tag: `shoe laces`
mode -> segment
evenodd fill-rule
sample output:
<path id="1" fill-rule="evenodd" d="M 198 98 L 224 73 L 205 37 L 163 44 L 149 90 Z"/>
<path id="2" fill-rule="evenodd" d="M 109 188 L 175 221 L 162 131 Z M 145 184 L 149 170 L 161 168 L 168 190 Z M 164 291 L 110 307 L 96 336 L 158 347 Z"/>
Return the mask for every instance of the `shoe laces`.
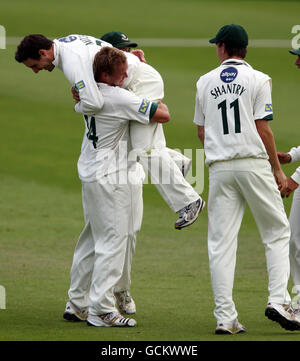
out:
<path id="1" fill-rule="evenodd" d="M 294 305 L 290 307 L 291 312 L 296 315 L 299 315 L 300 313 L 300 305 L 297 301 L 297 303 L 295 307 Z"/>
<path id="2" fill-rule="evenodd" d="M 125 323 L 127 321 L 131 319 L 125 318 L 118 312 L 114 311 L 115 312 L 107 313 L 109 314 L 100 315 L 100 318 L 105 322 L 112 324 L 117 321 L 121 323 Z"/>
<path id="3" fill-rule="evenodd" d="M 189 212 L 191 208 L 191 204 L 188 205 L 180 210 L 179 214 L 179 218 L 185 218 L 185 215 Z"/>
<path id="4" fill-rule="evenodd" d="M 112 313 L 103 314 L 105 315 L 100 315 L 100 318 L 104 321 L 108 322 L 112 322 L 116 320 L 118 318 L 122 316 L 117 312 L 110 312 Z"/>

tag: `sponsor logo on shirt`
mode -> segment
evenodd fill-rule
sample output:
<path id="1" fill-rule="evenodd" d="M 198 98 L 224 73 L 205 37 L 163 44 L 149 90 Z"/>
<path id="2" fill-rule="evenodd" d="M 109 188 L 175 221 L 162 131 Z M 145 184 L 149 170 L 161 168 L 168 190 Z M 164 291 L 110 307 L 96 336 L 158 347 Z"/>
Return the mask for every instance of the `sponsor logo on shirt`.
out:
<path id="1" fill-rule="evenodd" d="M 265 111 L 268 112 L 272 112 L 273 111 L 272 106 L 272 104 L 266 104 L 265 107 Z"/>
<path id="2" fill-rule="evenodd" d="M 76 90 L 77 89 L 79 91 L 85 87 L 85 84 L 83 80 L 80 81 L 74 84 L 76 85 L 74 86 Z"/>
<path id="3" fill-rule="evenodd" d="M 150 103 L 151 102 L 145 99 L 144 98 L 139 108 L 138 112 L 144 114 L 146 113 L 149 107 Z"/>
<path id="4" fill-rule="evenodd" d="M 235 68 L 233 67 L 229 67 L 221 71 L 220 78 L 223 82 L 228 83 L 232 82 L 237 76 L 238 72 L 239 71 Z"/>
<path id="5" fill-rule="evenodd" d="M 76 36 L 68 36 L 66 37 L 65 37 L 58 39 L 60 42 L 64 42 L 67 43 L 75 41 L 77 38 Z"/>

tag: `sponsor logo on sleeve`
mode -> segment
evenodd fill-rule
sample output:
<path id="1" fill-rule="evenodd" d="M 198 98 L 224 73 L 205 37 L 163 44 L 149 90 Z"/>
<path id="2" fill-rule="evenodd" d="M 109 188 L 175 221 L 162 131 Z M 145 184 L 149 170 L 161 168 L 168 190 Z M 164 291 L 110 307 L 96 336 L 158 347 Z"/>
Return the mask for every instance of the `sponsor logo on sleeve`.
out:
<path id="1" fill-rule="evenodd" d="M 150 103 L 151 102 L 145 99 L 144 98 L 139 108 L 138 112 L 144 114 L 146 114 L 147 110 L 148 110 Z"/>
<path id="2" fill-rule="evenodd" d="M 85 84 L 83 80 L 80 81 L 74 84 L 76 85 L 74 86 L 76 90 L 77 89 L 79 91 L 84 88 L 85 88 Z"/>
<path id="3" fill-rule="evenodd" d="M 237 76 L 238 74 L 238 70 L 236 68 L 232 67 L 229 67 L 221 71 L 220 78 L 223 82 L 228 83 L 232 82 Z"/>
<path id="4" fill-rule="evenodd" d="M 272 106 L 272 104 L 266 104 L 265 107 L 265 112 L 272 112 L 273 111 Z"/>

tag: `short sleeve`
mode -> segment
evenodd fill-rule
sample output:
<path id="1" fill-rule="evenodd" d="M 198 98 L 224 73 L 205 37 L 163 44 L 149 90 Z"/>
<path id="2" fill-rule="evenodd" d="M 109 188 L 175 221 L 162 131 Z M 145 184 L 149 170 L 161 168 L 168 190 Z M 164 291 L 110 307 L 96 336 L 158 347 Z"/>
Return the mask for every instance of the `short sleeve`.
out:
<path id="1" fill-rule="evenodd" d="M 201 83 L 199 82 L 198 81 L 197 86 L 196 96 L 195 103 L 194 122 L 197 125 L 203 126 L 204 124 L 205 116 L 204 116 L 201 98 L 200 92 L 201 94 Z"/>
<path id="2" fill-rule="evenodd" d="M 292 174 L 291 178 L 298 184 L 300 184 L 300 168 L 299 166 L 293 174 Z"/>
<path id="3" fill-rule="evenodd" d="M 260 81 L 258 87 L 256 95 L 254 102 L 254 120 L 262 119 L 267 120 L 272 120 L 273 118 L 273 109 L 272 105 L 271 88 L 271 80 L 270 78 L 266 76 L 265 78 Z"/>
<path id="4" fill-rule="evenodd" d="M 61 62 L 61 69 L 68 80 L 79 92 L 80 102 L 75 104 L 75 111 L 84 114 L 94 114 L 98 112 L 102 109 L 104 102 L 103 96 L 100 92 L 94 79 L 93 68 L 93 62 L 94 56 L 91 55 L 86 45 L 76 45 L 78 41 L 78 35 L 73 35 L 74 40 L 69 42 L 64 42 L 60 45 L 58 40 L 54 39 L 54 43 L 59 47 Z M 100 50 L 100 46 L 94 46 L 95 51 Z"/>
<path id="5" fill-rule="evenodd" d="M 130 120 L 134 120 L 145 124 L 149 124 L 151 117 L 151 110 L 153 102 L 152 102 L 145 98 L 140 98 L 131 92 L 127 90 L 120 88 L 116 87 L 116 93 L 114 99 L 114 106 L 115 116 L 123 119 Z"/>
<path id="6" fill-rule="evenodd" d="M 291 156 L 291 162 L 293 162 L 300 161 L 300 146 L 296 147 L 292 147 L 289 152 L 289 153 Z"/>

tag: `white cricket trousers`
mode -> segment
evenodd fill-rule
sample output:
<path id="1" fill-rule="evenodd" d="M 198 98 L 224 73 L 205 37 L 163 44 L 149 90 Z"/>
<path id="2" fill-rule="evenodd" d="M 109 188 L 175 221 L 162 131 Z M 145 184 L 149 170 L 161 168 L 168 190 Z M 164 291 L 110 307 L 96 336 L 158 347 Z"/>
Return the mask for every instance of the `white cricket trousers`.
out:
<path id="1" fill-rule="evenodd" d="M 289 220 L 291 229 L 290 250 L 290 259 L 291 273 L 294 284 L 297 290 L 298 296 L 300 293 L 300 186 L 295 191 L 293 197 L 292 205 L 291 207 Z"/>
<path id="2" fill-rule="evenodd" d="M 80 309 L 89 308 L 89 314 L 98 315 L 116 311 L 114 292 L 129 290 L 132 258 L 135 250 L 136 236 L 141 227 L 143 210 L 142 191 L 142 183 L 135 185 L 127 184 L 121 185 L 109 184 L 101 184 L 97 182 L 88 183 L 82 182 L 82 196 L 85 221 L 85 226 L 78 240 L 75 250 L 70 275 L 71 281 L 68 293 L 70 301 Z"/>
<path id="3" fill-rule="evenodd" d="M 269 296 L 267 301 L 282 304 L 290 303 L 290 296 L 287 290 L 290 269 L 289 262 L 289 250 L 290 228 L 281 197 L 268 161 L 264 159 L 246 158 L 213 163 L 209 168 L 208 228 L 208 249 L 212 286 L 214 294 L 215 304 L 214 315 L 218 323 L 230 323 L 238 316 L 232 297 L 236 261 L 237 239 L 245 208 L 245 203 L 247 202 L 256 222 L 264 246 L 269 280 L 268 285 Z"/>
<path id="4" fill-rule="evenodd" d="M 162 124 L 154 122 L 147 125 L 134 121 L 130 121 L 130 135 L 133 151 L 138 157 L 139 162 L 150 176 L 151 181 L 155 186 L 165 201 L 175 213 L 189 204 L 196 201 L 199 197 L 192 186 L 186 181 L 182 173 L 182 166 L 190 160 L 179 152 L 166 147 L 166 142 Z M 164 86 L 163 81 L 159 73 L 153 68 L 141 62 L 135 73 L 135 78 L 129 87 L 137 96 L 147 98 L 148 100 L 155 101 L 163 99 L 164 95 Z"/>

